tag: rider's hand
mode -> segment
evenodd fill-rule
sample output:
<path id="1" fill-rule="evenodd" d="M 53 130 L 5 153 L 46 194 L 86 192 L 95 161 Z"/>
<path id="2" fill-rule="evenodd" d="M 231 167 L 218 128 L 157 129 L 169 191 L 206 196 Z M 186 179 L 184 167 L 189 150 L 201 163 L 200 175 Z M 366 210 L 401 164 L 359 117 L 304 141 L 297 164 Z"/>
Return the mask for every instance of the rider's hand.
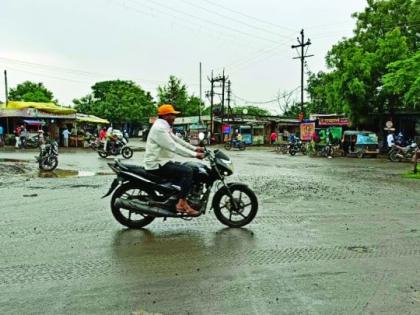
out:
<path id="1" fill-rule="evenodd" d="M 196 158 L 201 160 L 205 158 L 205 154 L 201 152 L 197 152 L 196 154 Z"/>
<path id="2" fill-rule="evenodd" d="M 196 147 L 195 152 L 202 153 L 204 153 L 204 148 L 202 147 Z"/>

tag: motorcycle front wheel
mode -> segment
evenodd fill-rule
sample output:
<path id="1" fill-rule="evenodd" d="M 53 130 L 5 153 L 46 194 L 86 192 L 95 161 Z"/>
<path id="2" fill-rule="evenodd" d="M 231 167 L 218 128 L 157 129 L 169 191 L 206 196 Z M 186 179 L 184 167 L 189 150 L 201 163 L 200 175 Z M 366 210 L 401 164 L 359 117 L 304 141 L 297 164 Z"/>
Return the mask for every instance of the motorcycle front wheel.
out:
<path id="1" fill-rule="evenodd" d="M 256 216 L 258 209 L 258 201 L 256 195 L 251 189 L 244 185 L 238 184 L 229 185 L 229 189 L 232 195 L 230 195 L 227 189 L 223 188 L 216 192 L 213 199 L 213 206 L 214 212 L 218 220 L 223 224 L 233 228 L 240 228 L 250 223 Z"/>
<path id="2" fill-rule="evenodd" d="M 99 149 L 98 154 L 101 158 L 107 158 L 108 154 L 107 152 L 100 150 Z"/>
<path id="3" fill-rule="evenodd" d="M 116 199 L 119 198 L 133 200 L 148 201 L 150 197 L 149 193 L 138 187 L 132 183 L 126 183 L 116 189 L 111 199 L 111 210 L 114 217 L 119 223 L 127 227 L 134 229 L 139 229 L 144 227 L 152 222 L 155 218 L 147 215 L 137 214 L 130 210 L 121 208 L 116 206 Z"/>
<path id="4" fill-rule="evenodd" d="M 126 159 L 130 159 L 133 155 L 133 150 L 129 147 L 124 147 L 121 152 L 122 156 Z"/>
<path id="5" fill-rule="evenodd" d="M 42 170 L 49 171 L 53 171 L 58 165 L 58 161 L 57 157 L 45 157 L 39 160 L 39 168 Z"/>
<path id="6" fill-rule="evenodd" d="M 292 156 L 296 155 L 296 150 L 292 148 L 289 149 L 289 154 Z"/>

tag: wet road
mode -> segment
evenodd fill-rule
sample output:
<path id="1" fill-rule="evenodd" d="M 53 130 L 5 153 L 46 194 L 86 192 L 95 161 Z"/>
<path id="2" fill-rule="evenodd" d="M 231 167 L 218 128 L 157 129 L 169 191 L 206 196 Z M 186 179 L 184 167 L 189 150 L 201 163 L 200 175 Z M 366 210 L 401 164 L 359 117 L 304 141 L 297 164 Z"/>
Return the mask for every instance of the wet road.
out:
<path id="1" fill-rule="evenodd" d="M 212 213 L 189 222 L 172 220 L 156 220 L 145 230 L 127 230 L 114 221 L 109 208 L 109 199 L 99 199 L 113 179 L 104 160 L 99 160 L 94 152 L 62 152 L 56 177 L 40 177 L 32 158 L 34 153 L 0 152 L 0 314 L 298 314 L 420 314 L 420 181 L 403 179 L 400 175 L 411 167 L 407 164 L 393 164 L 385 160 L 327 159 L 278 155 L 266 149 L 254 149 L 243 152 L 233 151 L 229 153 L 234 161 L 236 174 L 230 179 L 248 183 L 257 193 L 260 203 L 259 216 L 245 229 L 229 229 L 220 224 Z M 137 151 L 133 159 L 140 161 L 143 155 Z M 18 162 L 3 159 L 27 160 Z"/>

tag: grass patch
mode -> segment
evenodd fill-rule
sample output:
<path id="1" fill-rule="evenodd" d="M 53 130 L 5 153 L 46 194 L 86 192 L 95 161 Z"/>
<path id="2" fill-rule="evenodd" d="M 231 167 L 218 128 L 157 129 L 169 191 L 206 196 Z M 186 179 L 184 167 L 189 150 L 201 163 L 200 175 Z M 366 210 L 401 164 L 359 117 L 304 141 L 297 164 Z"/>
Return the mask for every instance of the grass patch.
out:
<path id="1" fill-rule="evenodd" d="M 416 179 L 420 179 L 420 165 L 417 165 L 417 174 L 414 174 L 412 170 L 409 172 L 403 175 L 403 178 Z"/>

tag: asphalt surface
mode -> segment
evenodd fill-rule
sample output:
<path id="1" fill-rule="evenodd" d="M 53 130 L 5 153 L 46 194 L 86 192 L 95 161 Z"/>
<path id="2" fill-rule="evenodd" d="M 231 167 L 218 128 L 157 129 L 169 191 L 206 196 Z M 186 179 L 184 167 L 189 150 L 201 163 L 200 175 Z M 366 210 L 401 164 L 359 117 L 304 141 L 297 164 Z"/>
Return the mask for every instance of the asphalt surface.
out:
<path id="1" fill-rule="evenodd" d="M 101 199 L 113 179 L 106 162 L 91 151 L 62 150 L 59 157 L 59 170 L 47 176 L 39 172 L 33 158 L 36 152 L 0 152 L 0 314 L 379 314 L 420 314 L 420 181 L 404 179 L 400 176 L 411 168 L 410 164 L 392 163 L 385 160 L 340 158 L 329 159 L 279 155 L 266 148 L 228 152 L 235 164 L 235 173 L 229 180 L 247 183 L 258 195 L 260 208 L 256 219 L 244 229 L 228 229 L 218 222 L 212 212 L 190 222 L 179 220 L 156 220 L 144 230 L 128 230 L 113 220 L 108 199 Z M 136 152 L 132 162 L 140 162 L 144 153 Z"/>

